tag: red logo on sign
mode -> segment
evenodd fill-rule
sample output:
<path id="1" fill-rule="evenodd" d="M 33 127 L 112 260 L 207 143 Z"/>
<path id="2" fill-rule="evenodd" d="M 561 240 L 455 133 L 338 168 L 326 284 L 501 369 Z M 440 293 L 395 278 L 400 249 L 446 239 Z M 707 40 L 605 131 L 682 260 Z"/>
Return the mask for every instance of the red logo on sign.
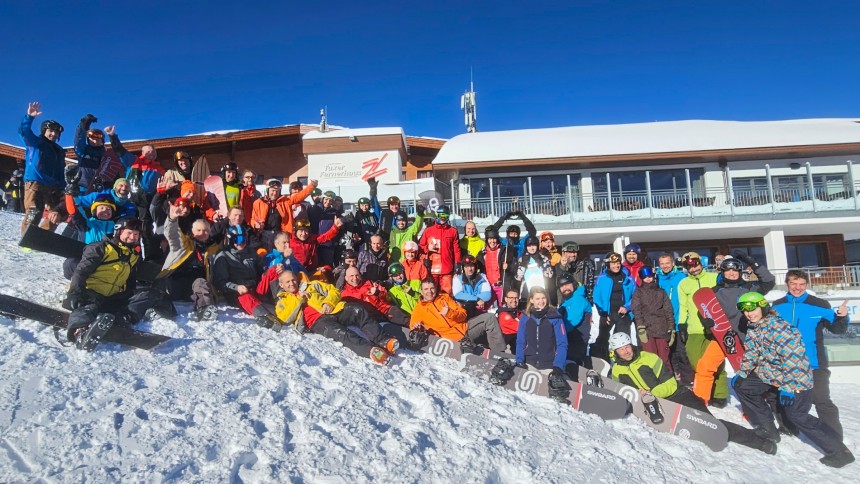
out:
<path id="1" fill-rule="evenodd" d="M 373 158 L 363 162 L 362 169 L 367 169 L 362 177 L 362 181 L 366 181 L 371 178 L 375 178 L 387 173 L 388 169 L 386 168 L 378 169 L 387 156 L 387 152 L 380 157 Z"/>

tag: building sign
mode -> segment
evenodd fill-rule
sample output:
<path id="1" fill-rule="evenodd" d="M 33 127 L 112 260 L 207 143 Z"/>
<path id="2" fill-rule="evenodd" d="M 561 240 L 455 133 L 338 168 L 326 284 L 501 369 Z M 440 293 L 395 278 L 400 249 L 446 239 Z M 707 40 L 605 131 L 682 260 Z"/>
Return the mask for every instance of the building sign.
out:
<path id="1" fill-rule="evenodd" d="M 308 179 L 319 179 L 321 186 L 329 186 L 333 183 L 352 184 L 365 184 L 369 178 L 374 178 L 383 183 L 397 183 L 401 181 L 401 159 L 399 150 L 383 150 L 370 152 L 308 154 Z"/>

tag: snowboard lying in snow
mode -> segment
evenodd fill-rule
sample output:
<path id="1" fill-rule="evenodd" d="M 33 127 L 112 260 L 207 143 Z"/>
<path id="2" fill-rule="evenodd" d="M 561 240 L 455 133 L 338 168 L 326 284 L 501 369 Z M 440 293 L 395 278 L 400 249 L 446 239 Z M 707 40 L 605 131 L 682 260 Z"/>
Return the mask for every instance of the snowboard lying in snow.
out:
<path id="1" fill-rule="evenodd" d="M 597 415 L 606 420 L 621 419 L 628 413 L 629 404 L 620 396 L 609 390 L 598 388 L 587 388 L 573 381 L 567 381 L 571 388 L 568 399 L 574 408 L 583 412 Z M 460 342 L 429 335 L 427 345 L 419 350 L 425 353 L 437 356 L 451 358 L 459 362 L 461 371 L 485 380 L 489 380 L 489 376 L 499 356 L 487 349 L 479 349 L 480 354 L 461 352 Z M 548 376 L 538 370 L 521 368 L 515 368 L 513 377 L 503 386 L 509 389 L 549 397 Z M 405 337 L 409 336 L 409 328 L 402 327 Z M 513 360 L 513 354 L 503 356 Z"/>
<path id="2" fill-rule="evenodd" d="M 33 320 L 54 328 L 66 329 L 68 322 L 69 312 L 48 307 L 9 295 L 0 294 L 0 313 L 13 317 Z M 151 350 L 172 338 L 162 335 L 140 331 L 127 326 L 114 325 L 104 337 L 104 341 L 115 343 L 146 350 Z"/>
<path id="3" fill-rule="evenodd" d="M 656 424 L 640 398 L 639 391 L 635 388 L 616 381 L 607 376 L 601 376 L 598 380 L 589 374 L 589 370 L 578 365 L 576 370 L 572 367 L 576 364 L 571 362 L 568 366 L 568 371 L 577 371 L 580 382 L 599 381 L 603 388 L 615 392 L 631 403 L 634 415 L 650 427 L 658 431 L 679 436 L 686 439 L 702 442 L 713 451 L 722 451 L 728 444 L 728 430 L 717 418 L 711 415 L 662 398 L 656 398 L 657 406 L 662 416 L 662 422 Z"/>
<path id="4" fill-rule="evenodd" d="M 48 253 L 66 258 L 75 258 L 80 259 L 86 244 L 79 240 L 64 236 L 48 230 L 42 229 L 35 225 L 29 225 L 19 242 L 19 246 L 42 252 Z M 138 263 L 137 276 L 138 281 L 152 282 L 162 270 L 160 265 L 150 261 L 142 261 Z"/>

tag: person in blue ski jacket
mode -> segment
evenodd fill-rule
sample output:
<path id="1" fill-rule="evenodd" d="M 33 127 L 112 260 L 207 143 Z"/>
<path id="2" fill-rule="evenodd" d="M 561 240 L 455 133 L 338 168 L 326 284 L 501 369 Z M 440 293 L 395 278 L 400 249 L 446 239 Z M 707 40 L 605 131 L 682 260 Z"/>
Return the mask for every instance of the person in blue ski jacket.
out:
<path id="1" fill-rule="evenodd" d="M 54 120 L 47 120 L 42 123 L 40 136 L 32 132 L 32 124 L 35 118 L 42 114 L 40 102 L 31 102 L 19 128 L 18 132 L 26 148 L 25 158 L 24 187 L 24 197 L 23 202 L 25 214 L 21 226 L 22 236 L 28 225 L 37 224 L 46 229 L 53 230 L 59 222 L 66 218 L 64 187 L 65 151 L 58 143 L 64 127 Z M 49 212 L 48 219 L 42 220 L 43 210 L 47 207 Z"/>
<path id="2" fill-rule="evenodd" d="M 819 418 L 842 437 L 843 430 L 839 417 L 839 410 L 830 397 L 829 385 L 830 375 L 828 360 L 823 340 L 824 329 L 835 334 L 842 334 L 847 331 L 848 315 L 847 300 L 834 311 L 827 301 L 811 295 L 807 292 L 808 276 L 801 270 L 792 270 L 787 273 L 785 281 L 788 288 L 786 296 L 773 302 L 773 309 L 793 327 L 799 330 L 813 376 L 813 403 Z"/>
<path id="3" fill-rule="evenodd" d="M 568 359 L 581 364 L 585 363 L 588 342 L 590 337 L 593 305 L 588 301 L 585 286 L 578 283 L 571 275 L 564 273 L 557 280 L 560 297 L 559 311 L 564 319 L 568 340 Z"/>
<path id="4" fill-rule="evenodd" d="M 75 134 L 75 152 L 78 158 L 78 168 L 80 172 L 80 176 L 78 183 L 82 193 L 86 192 L 92 180 L 96 174 L 106 151 L 104 144 L 105 140 L 105 133 L 98 129 L 91 129 L 91 125 L 99 120 L 93 114 L 87 114 L 80 121 Z"/>
<path id="5" fill-rule="evenodd" d="M 496 229 L 500 230 L 505 221 L 517 217 L 521 220 L 526 229 L 527 233 L 527 237 L 520 237 L 520 228 L 516 225 L 511 225 L 506 229 L 507 237 L 500 239 L 501 245 L 506 248 L 510 246 L 516 249 L 516 256 L 510 255 L 510 260 L 514 261 L 523 255 L 525 248 L 525 241 L 529 236 L 536 237 L 537 233 L 535 226 L 529 218 L 525 215 L 523 211 L 510 211 L 502 215 L 493 225 Z"/>
<path id="6" fill-rule="evenodd" d="M 74 198 L 75 204 L 81 209 L 86 208 L 88 210 L 95 201 L 101 197 L 110 195 L 116 208 L 116 218 L 133 217 L 137 218 L 138 210 L 135 204 L 130 200 L 130 186 L 128 182 L 125 178 L 118 178 L 114 183 L 113 188 L 82 195 Z"/>
<path id="7" fill-rule="evenodd" d="M 470 255 L 464 255 L 461 260 L 462 274 L 453 276 L 452 285 L 452 292 L 454 299 L 466 309 L 469 318 L 485 313 L 492 303 L 492 289 L 485 275 L 477 272 L 477 261 L 475 257 Z"/>
<path id="8" fill-rule="evenodd" d="M 562 372 L 567 358 L 568 339 L 563 317 L 556 309 L 550 306 L 547 291 L 541 287 L 535 287 L 530 290 L 528 305 L 520 319 L 517 335 L 516 365 L 528 364 L 540 369 L 557 369 Z"/>

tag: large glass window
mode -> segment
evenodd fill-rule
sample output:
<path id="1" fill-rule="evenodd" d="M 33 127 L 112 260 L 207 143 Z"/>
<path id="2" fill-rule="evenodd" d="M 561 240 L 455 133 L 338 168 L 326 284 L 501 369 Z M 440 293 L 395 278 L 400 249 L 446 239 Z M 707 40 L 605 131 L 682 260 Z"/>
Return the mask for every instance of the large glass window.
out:
<path id="1" fill-rule="evenodd" d="M 814 243 L 810 244 L 790 244 L 786 246 L 787 257 L 789 267 L 819 267 L 826 266 L 827 262 L 824 256 L 825 248 L 825 244 L 821 243 Z"/>
<path id="2" fill-rule="evenodd" d="M 608 192 L 607 185 L 607 173 L 609 174 L 609 188 L 612 193 L 612 200 L 613 208 L 617 210 L 630 210 L 648 207 L 646 174 L 644 170 L 622 172 L 602 172 L 594 173 L 592 177 L 597 208 L 605 209 Z M 675 208 L 688 205 L 686 169 L 675 169 L 673 170 L 654 170 L 649 173 L 652 196 L 651 205 L 656 208 Z M 704 169 L 700 168 L 689 169 L 692 193 L 694 198 L 704 197 Z"/>
<path id="3" fill-rule="evenodd" d="M 808 176 L 805 172 L 794 175 L 772 177 L 772 182 L 775 202 L 798 202 L 810 199 L 811 192 L 808 186 Z M 769 203 L 767 181 L 766 177 L 757 177 L 753 178 L 733 178 L 732 183 L 736 202 L 739 206 L 750 205 L 759 205 Z M 846 174 L 826 174 L 824 175 L 812 175 L 816 200 L 832 200 L 851 197 Z"/>

